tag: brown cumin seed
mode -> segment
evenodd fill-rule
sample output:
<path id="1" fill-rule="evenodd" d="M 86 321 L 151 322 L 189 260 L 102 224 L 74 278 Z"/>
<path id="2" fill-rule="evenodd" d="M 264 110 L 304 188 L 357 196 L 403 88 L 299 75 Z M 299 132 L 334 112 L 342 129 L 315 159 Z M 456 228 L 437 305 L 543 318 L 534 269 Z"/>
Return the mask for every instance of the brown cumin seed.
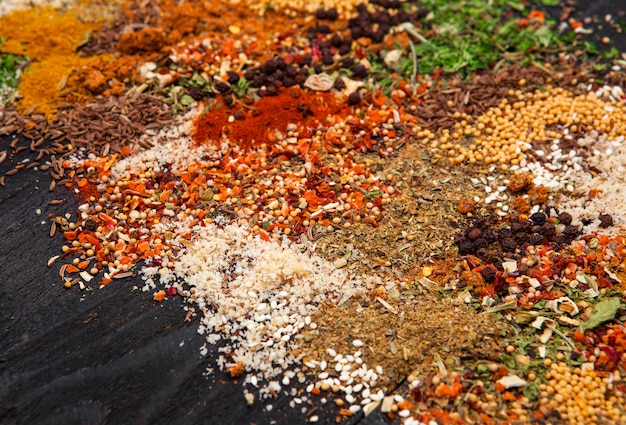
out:
<path id="1" fill-rule="evenodd" d="M 27 167 L 26 165 L 26 169 L 31 169 L 36 167 L 40 165 L 40 162 L 34 162 L 30 163 Z"/>
<path id="2" fill-rule="evenodd" d="M 52 205 L 59 205 L 65 202 L 64 200 L 60 199 L 54 199 L 56 200 L 52 200 L 47 204 Z"/>
<path id="3" fill-rule="evenodd" d="M 0 179 L 0 185 L 4 187 L 5 185 L 5 176 L 1 176 Z"/>
<path id="4" fill-rule="evenodd" d="M 49 190 L 50 192 L 54 191 L 54 190 L 56 186 L 56 181 L 54 180 L 52 180 L 49 186 Z"/>
<path id="5" fill-rule="evenodd" d="M 56 231 L 57 225 L 55 221 L 53 221 L 51 225 L 51 230 L 50 228 L 49 236 L 52 237 L 55 235 Z"/>
<path id="6" fill-rule="evenodd" d="M 11 176 L 17 173 L 19 170 L 18 168 L 14 168 L 10 170 L 5 173 L 5 175 L 10 176 Z"/>
<path id="7" fill-rule="evenodd" d="M 6 160 L 7 156 L 7 152 L 8 151 L 4 150 L 0 152 L 0 163 L 4 162 Z"/>

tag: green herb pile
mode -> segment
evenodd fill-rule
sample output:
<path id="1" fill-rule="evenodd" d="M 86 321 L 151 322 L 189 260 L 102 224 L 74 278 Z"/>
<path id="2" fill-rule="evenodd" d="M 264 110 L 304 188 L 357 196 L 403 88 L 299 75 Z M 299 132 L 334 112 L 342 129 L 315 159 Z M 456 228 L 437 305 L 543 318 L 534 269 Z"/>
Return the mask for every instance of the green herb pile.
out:
<path id="1" fill-rule="evenodd" d="M 9 53 L 4 53 L 0 51 L 0 104 L 9 103 L 15 100 L 18 95 L 16 91 L 21 70 L 20 66 L 27 60 L 23 57 Z M 0 39 L 0 45 L 2 44 Z"/>

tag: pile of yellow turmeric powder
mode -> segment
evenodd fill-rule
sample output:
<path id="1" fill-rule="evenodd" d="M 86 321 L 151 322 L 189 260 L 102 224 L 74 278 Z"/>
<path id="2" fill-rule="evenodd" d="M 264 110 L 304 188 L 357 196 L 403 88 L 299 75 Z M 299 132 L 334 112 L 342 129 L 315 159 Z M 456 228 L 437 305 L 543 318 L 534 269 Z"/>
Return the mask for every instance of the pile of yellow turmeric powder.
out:
<path id="1" fill-rule="evenodd" d="M 56 9 L 49 7 L 18 10 L 0 18 L 0 35 L 4 43 L 0 46 L 1 51 L 28 56 L 31 62 L 20 78 L 19 91 L 22 97 L 19 107 L 23 112 L 34 108 L 50 117 L 53 113 L 56 105 L 63 102 L 60 96 L 71 71 L 87 64 L 97 58 L 81 58 L 75 50 L 91 33 L 103 24 L 103 19 L 98 12 L 101 8 L 98 4 L 93 3 L 80 9 Z"/>

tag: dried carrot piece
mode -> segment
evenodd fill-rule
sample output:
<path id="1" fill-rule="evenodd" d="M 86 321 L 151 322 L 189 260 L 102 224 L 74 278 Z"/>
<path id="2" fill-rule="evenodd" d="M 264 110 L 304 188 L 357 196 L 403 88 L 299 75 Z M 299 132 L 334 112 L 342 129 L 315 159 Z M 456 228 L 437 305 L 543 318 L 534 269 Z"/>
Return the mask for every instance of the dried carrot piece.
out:
<path id="1" fill-rule="evenodd" d="M 166 292 L 163 290 L 161 290 L 154 294 L 153 299 L 158 302 L 162 302 L 166 295 Z"/>
<path id="2" fill-rule="evenodd" d="M 75 266 L 69 263 L 65 269 L 66 272 L 73 273 L 78 272 L 81 270 Z"/>

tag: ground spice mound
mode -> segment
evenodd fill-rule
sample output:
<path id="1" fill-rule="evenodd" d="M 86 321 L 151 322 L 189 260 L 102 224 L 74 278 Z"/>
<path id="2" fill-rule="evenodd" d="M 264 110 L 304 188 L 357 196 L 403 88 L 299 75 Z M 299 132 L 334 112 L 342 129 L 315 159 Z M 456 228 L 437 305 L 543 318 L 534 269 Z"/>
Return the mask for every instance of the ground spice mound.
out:
<path id="1" fill-rule="evenodd" d="M 145 28 L 136 32 L 128 32 L 122 35 L 118 44 L 118 50 L 124 54 L 133 54 L 143 52 L 157 51 L 164 47 L 167 41 L 165 32 L 159 28 Z"/>
<path id="2" fill-rule="evenodd" d="M 191 298 L 204 313 L 199 332 L 206 333 L 209 343 L 214 343 L 224 337 L 229 339 L 229 345 L 222 350 L 226 354 L 217 361 L 221 368 L 229 368 L 234 362 L 266 379 L 274 377 L 298 360 L 302 338 L 301 333 L 307 328 L 315 328 L 311 317 L 322 302 L 342 303 L 367 286 L 364 282 L 335 267 L 329 262 L 313 254 L 310 245 L 290 242 L 286 236 L 281 241 L 267 241 L 251 232 L 250 227 L 231 224 L 223 227 L 214 225 L 196 226 L 189 230 L 195 234 L 193 241 L 185 246 L 179 255 L 173 274 L 191 286 Z M 142 272 L 148 277 L 157 275 L 159 267 L 146 267 Z M 170 274 L 161 274 L 161 280 L 169 281 Z M 188 225 L 183 220 L 181 227 Z"/>
<path id="3" fill-rule="evenodd" d="M 56 105 L 64 101 L 59 97 L 71 70 L 89 63 L 89 59 L 79 57 L 75 50 L 88 34 L 101 26 L 102 17 L 95 18 L 96 14 L 89 9 L 72 12 L 62 10 L 58 11 L 48 6 L 48 8 L 34 8 L 17 11 L 0 19 L 3 40 L 2 51 L 25 55 L 33 61 L 21 76 L 19 90 L 22 98 L 19 104 L 21 112 L 34 108 L 50 117 Z"/>
<path id="4" fill-rule="evenodd" d="M 313 317 L 319 326 L 312 330 L 307 330 L 305 338 L 314 340 L 324 336 L 323 344 L 314 344 L 305 350 L 305 360 L 322 360 L 327 357 L 325 350 L 332 347 L 337 353 L 350 353 L 352 339 L 362 340 L 367 348 L 363 353 L 363 360 L 369 364 L 381 365 L 386 374 L 379 377 L 379 384 L 388 390 L 392 389 L 410 374 L 417 371 L 426 372 L 433 357 L 440 356 L 446 360 L 461 356 L 467 356 L 485 359 L 497 358 L 498 346 L 494 338 L 498 331 L 498 325 L 491 316 L 477 314 L 464 304 L 452 299 L 439 299 L 434 293 L 421 290 L 418 283 L 408 285 L 400 292 L 391 297 L 383 304 L 378 296 L 357 301 L 350 301 L 345 308 L 329 307 L 316 313 L 322 317 Z"/>
<path id="5" fill-rule="evenodd" d="M 317 124 L 324 123 L 329 116 L 339 114 L 342 109 L 341 100 L 333 94 L 308 92 L 297 88 L 283 90 L 276 96 L 270 96 L 264 97 L 252 105 L 248 106 L 237 104 L 232 107 L 223 106 L 206 114 L 201 114 L 195 122 L 196 128 L 194 139 L 197 143 L 204 143 L 208 141 L 219 141 L 223 136 L 234 142 L 240 143 L 240 147 L 248 147 L 276 140 L 276 131 L 285 132 L 290 124 L 297 124 L 299 128 L 313 127 Z"/>

